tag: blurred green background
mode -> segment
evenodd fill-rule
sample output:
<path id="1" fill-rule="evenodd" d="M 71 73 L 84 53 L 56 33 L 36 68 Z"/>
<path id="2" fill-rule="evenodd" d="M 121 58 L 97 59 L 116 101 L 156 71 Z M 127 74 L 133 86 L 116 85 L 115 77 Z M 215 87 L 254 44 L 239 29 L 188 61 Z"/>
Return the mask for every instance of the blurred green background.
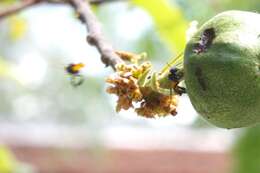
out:
<path id="1" fill-rule="evenodd" d="M 128 127 L 130 132 L 134 129 L 138 129 L 136 133 L 143 131 L 149 133 L 171 131 L 166 137 L 171 138 L 171 135 L 177 136 L 190 131 L 198 131 L 202 134 L 213 131 L 211 138 L 203 138 L 214 142 L 214 134 L 222 133 L 224 140 L 219 142 L 227 153 L 231 153 L 232 161 L 232 173 L 260 173 L 260 126 L 235 130 L 224 130 L 213 127 L 197 116 L 186 95 L 182 98 L 179 114 L 175 117 L 151 120 L 138 117 L 131 111 L 124 111 L 118 114 L 114 112 L 116 98 L 105 93 L 106 86 L 104 79 L 113 72 L 101 63 L 96 49 L 87 45 L 85 41 L 86 33 L 85 28 L 75 17 L 73 10 L 65 5 L 41 4 L 1 20 L 0 21 L 0 128 L 9 128 L 15 132 L 29 128 L 27 138 L 34 138 L 35 134 L 29 134 L 36 129 L 44 134 L 45 130 L 51 133 L 53 129 L 59 129 L 64 127 L 85 132 L 88 139 L 88 146 L 94 149 L 105 146 L 104 139 L 107 131 L 112 132 Z M 156 69 L 160 68 L 172 57 L 184 49 L 186 40 L 186 31 L 192 21 L 197 20 L 200 26 L 204 22 L 218 13 L 227 10 L 245 10 L 255 12 L 260 12 L 260 5 L 259 0 L 201 0 L 128 0 L 108 3 L 92 7 L 102 24 L 103 31 L 116 50 L 124 50 L 138 53 L 147 52 Z M 82 86 L 75 88 L 70 85 L 70 79 L 64 71 L 64 66 L 74 62 L 83 62 L 87 65 L 83 72 L 86 81 Z M 0 173 L 18 172 L 26 168 L 13 163 L 18 162 L 4 146 L 0 151 Z M 0 0 L 0 10 L 19 2 L 19 0 Z M 10 132 L 6 130 L 1 130 L 1 135 Z M 3 139 L 2 144 L 9 145 Z M 122 138 L 128 138 L 122 134 Z M 16 144 L 22 142 L 16 140 Z M 200 147 L 212 147 L 204 145 Z"/>

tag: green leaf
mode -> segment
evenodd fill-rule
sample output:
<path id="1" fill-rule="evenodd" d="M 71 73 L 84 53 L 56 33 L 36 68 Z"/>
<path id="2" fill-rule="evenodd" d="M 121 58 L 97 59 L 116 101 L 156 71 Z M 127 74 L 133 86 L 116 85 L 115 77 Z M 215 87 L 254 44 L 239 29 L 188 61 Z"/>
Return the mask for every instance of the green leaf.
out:
<path id="1" fill-rule="evenodd" d="M 172 51 L 177 52 L 183 51 L 185 44 L 186 29 L 188 28 L 188 23 L 184 17 L 180 9 L 174 4 L 170 4 L 169 1 L 165 0 L 133 0 L 132 2 L 136 5 L 137 5 L 146 10 L 152 17 L 161 37 L 169 46 Z"/>
<path id="2" fill-rule="evenodd" d="M 3 5 L 1 4 L 5 5 L 9 5 L 14 3 L 18 1 L 16 0 L 1 0 L 0 4 Z"/>
<path id="3" fill-rule="evenodd" d="M 236 173 L 259 173 L 260 171 L 260 147 L 259 149 L 260 143 L 260 125 L 253 127 L 245 129 L 244 133 L 240 136 L 238 140 L 235 144 L 233 150 L 234 169 L 233 172 Z"/>
<path id="4" fill-rule="evenodd" d="M 2 146 L 0 146 L 0 172 L 3 173 L 10 173 L 14 172 L 14 171 L 16 167 L 16 161 L 12 154 L 9 150 Z"/>

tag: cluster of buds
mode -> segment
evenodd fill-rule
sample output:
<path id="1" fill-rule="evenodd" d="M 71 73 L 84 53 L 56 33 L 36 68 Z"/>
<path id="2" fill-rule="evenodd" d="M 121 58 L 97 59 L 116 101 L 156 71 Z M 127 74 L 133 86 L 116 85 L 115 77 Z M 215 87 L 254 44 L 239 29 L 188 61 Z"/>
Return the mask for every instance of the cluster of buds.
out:
<path id="1" fill-rule="evenodd" d="M 156 116 L 164 116 L 171 115 L 175 116 L 177 113 L 176 109 L 177 103 L 177 96 L 175 95 L 164 95 L 160 93 L 152 92 L 145 97 L 144 97 L 142 102 L 141 103 L 139 108 L 135 108 L 135 110 L 137 113 L 137 114 L 145 117 L 152 118 Z"/>
<path id="2" fill-rule="evenodd" d="M 151 67 L 151 63 L 145 63 L 139 66 L 139 67 L 135 65 L 130 65 L 120 64 L 116 66 L 117 73 L 107 78 L 106 82 L 111 84 L 114 85 L 107 88 L 107 92 L 111 94 L 116 94 L 118 97 L 116 111 L 120 111 L 122 109 L 126 110 L 133 106 L 134 101 L 135 103 L 139 102 L 143 99 L 143 95 L 138 84 L 138 80 L 140 76 L 143 72 Z"/>
<path id="3" fill-rule="evenodd" d="M 176 110 L 178 97 L 178 94 L 172 91 L 172 88 L 161 88 L 161 86 L 166 86 L 165 84 L 161 84 L 162 79 L 156 79 L 161 74 L 153 73 L 151 71 L 152 66 L 150 62 L 146 61 L 139 65 L 138 62 L 130 64 L 118 64 L 116 67 L 116 73 L 108 77 L 106 81 L 110 85 L 107 89 L 108 93 L 117 95 L 118 98 L 117 102 L 116 111 L 125 110 L 132 108 L 136 111 L 138 115 L 150 118 L 165 116 L 169 115 L 173 115 L 173 116 L 177 114 Z M 118 53 L 118 55 L 124 55 L 123 59 L 127 55 L 130 60 L 132 61 L 136 59 L 135 57 L 141 58 L 139 56 L 134 54 Z M 168 79 L 168 77 L 166 76 L 162 78 Z M 171 80 L 167 80 L 167 82 L 171 83 Z"/>

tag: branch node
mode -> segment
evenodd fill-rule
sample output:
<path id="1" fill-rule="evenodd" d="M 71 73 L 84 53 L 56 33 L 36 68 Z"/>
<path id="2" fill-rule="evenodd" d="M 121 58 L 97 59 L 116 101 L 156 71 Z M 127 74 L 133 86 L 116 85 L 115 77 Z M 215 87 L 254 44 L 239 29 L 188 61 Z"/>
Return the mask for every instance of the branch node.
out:
<path id="1" fill-rule="evenodd" d="M 95 38 L 96 37 L 94 37 L 90 35 L 87 36 L 87 41 L 90 45 L 95 46 L 97 42 Z"/>

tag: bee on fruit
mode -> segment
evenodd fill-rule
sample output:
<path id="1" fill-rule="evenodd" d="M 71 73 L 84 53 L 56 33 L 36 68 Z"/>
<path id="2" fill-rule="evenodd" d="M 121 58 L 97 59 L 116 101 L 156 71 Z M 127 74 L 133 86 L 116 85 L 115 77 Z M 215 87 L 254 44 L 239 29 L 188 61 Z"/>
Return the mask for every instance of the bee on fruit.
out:
<path id="1" fill-rule="evenodd" d="M 185 93 L 186 93 L 186 88 L 179 86 L 179 83 L 183 80 L 184 74 L 183 70 L 176 67 L 172 67 L 172 69 L 171 67 L 169 71 L 168 78 L 171 82 L 172 81 L 173 86 L 173 90 L 178 94 L 181 95 Z M 171 91 L 172 93 L 172 90 Z"/>

